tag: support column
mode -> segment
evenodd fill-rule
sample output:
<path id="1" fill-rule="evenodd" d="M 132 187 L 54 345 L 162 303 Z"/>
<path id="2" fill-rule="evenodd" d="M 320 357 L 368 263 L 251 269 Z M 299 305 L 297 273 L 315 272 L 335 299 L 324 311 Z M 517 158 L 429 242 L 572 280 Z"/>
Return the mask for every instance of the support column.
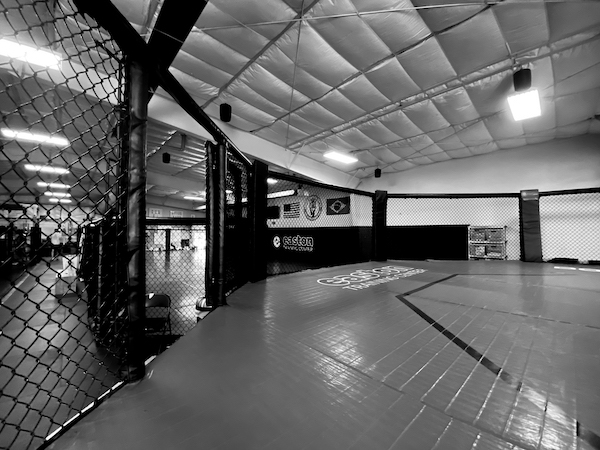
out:
<path id="1" fill-rule="evenodd" d="M 226 165 L 227 151 L 224 143 L 214 144 L 208 141 L 207 146 L 207 220 L 208 224 L 207 241 L 207 306 L 214 308 L 225 305 L 224 243 L 226 204 Z"/>
<path id="2" fill-rule="evenodd" d="M 387 261 L 387 239 L 386 235 L 387 219 L 387 191 L 381 191 L 377 190 L 375 193 L 373 208 L 373 261 Z"/>
<path id="3" fill-rule="evenodd" d="M 127 219 L 127 253 L 128 257 L 127 268 L 127 300 L 129 320 L 129 328 L 127 346 L 127 381 L 140 380 L 145 375 L 144 353 L 145 287 L 145 216 L 146 205 L 145 198 L 146 176 L 146 140 L 148 89 L 148 71 L 139 61 L 129 61 L 127 69 L 127 79 L 129 99 L 128 147 Z"/>
<path id="4" fill-rule="evenodd" d="M 250 248 L 251 255 L 250 262 L 250 281 L 255 282 L 265 279 L 267 272 L 266 268 L 267 262 L 266 258 L 267 234 L 267 216 L 266 212 L 267 204 L 267 189 L 268 165 L 259 161 L 254 161 L 251 182 L 250 209 L 250 231 L 251 235 Z"/>

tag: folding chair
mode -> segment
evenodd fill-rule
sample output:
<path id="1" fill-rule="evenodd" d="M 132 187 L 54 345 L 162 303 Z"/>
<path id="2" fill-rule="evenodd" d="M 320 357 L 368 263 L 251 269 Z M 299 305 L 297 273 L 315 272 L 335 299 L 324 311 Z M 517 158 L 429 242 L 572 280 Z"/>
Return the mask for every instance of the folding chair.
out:
<path id="1" fill-rule="evenodd" d="M 172 333 L 171 327 L 170 308 L 171 300 L 168 294 L 159 294 L 151 293 L 146 295 L 146 299 L 145 303 L 146 311 L 145 330 L 146 334 L 158 334 L 162 332 L 162 336 L 164 337 L 168 328 L 169 337 Z"/>

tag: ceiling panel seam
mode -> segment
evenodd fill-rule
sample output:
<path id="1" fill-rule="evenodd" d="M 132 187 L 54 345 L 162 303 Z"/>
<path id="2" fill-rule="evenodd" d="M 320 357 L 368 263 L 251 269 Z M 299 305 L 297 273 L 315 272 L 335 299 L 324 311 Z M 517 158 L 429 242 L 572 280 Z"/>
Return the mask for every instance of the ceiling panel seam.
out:
<path id="1" fill-rule="evenodd" d="M 449 82 L 447 81 L 431 88 L 426 91 L 422 91 L 418 94 L 411 97 L 418 97 L 425 94 L 426 98 L 421 98 L 411 103 L 405 103 L 402 101 L 396 102 L 402 105 L 392 111 L 387 111 L 390 105 L 368 113 L 360 118 L 354 119 L 334 128 L 338 128 L 348 124 L 348 127 L 337 131 L 332 131 L 334 127 L 314 135 L 308 137 L 304 140 L 295 142 L 290 145 L 291 148 L 303 144 L 310 144 L 320 138 L 329 135 L 334 135 L 339 133 L 358 124 L 367 122 L 371 120 L 378 119 L 386 115 L 423 101 L 427 99 L 433 99 L 438 96 L 452 91 L 456 89 L 463 88 L 471 84 L 482 81 L 493 76 L 506 71 L 506 69 L 499 69 L 471 80 L 467 84 L 460 80 L 467 77 L 458 77 L 452 81 L 457 81 L 461 84 L 454 85 L 436 93 L 432 97 L 427 93 Z M 528 58 L 528 62 L 533 62 L 566 50 L 571 49 L 600 38 L 600 33 L 588 39 L 575 43 L 570 46 L 548 52 L 534 57 Z M 520 53 L 535 51 L 547 46 L 545 45 L 540 47 L 524 50 Z M 503 61 L 495 61 L 487 66 L 495 65 Z M 381 114 L 377 115 L 379 111 L 383 111 Z"/>
<path id="2" fill-rule="evenodd" d="M 269 49 L 276 42 L 290 29 L 291 29 L 295 22 L 291 21 L 276 37 L 272 39 L 243 66 L 225 85 L 220 88 L 217 96 L 206 101 L 202 107 L 203 110 L 215 100 L 236 80 Z M 297 19 L 302 17 L 305 13 L 314 7 L 320 0 L 314 0 L 311 4 L 304 9 L 300 11 L 296 17 Z"/>
<path id="3" fill-rule="evenodd" d="M 463 20 L 444 29 L 437 32 L 431 32 L 430 34 L 419 41 L 384 58 L 374 63 L 362 71 L 357 69 L 357 72 L 329 91 L 320 97 L 307 102 L 304 106 L 309 103 L 316 102 L 332 92 L 339 90 L 341 86 L 352 81 L 362 75 L 364 75 L 372 70 L 379 65 L 400 55 L 430 39 L 461 25 L 467 21 L 490 8 L 490 5 L 486 5 L 485 7 Z M 297 111 L 300 107 L 276 119 L 275 121 L 282 120 L 287 116 Z M 316 29 L 312 28 L 325 42 L 327 42 Z M 264 126 L 253 131 L 259 131 L 269 126 Z M 296 141 L 292 146 L 296 144 L 301 141 Z M 357 11 L 357 16 L 360 17 L 360 15 Z M 439 48 L 443 51 L 442 47 Z M 397 102 L 391 102 L 392 104 Z M 366 113 L 370 114 L 371 112 Z M 447 55 L 446 58 L 448 60 Z"/>

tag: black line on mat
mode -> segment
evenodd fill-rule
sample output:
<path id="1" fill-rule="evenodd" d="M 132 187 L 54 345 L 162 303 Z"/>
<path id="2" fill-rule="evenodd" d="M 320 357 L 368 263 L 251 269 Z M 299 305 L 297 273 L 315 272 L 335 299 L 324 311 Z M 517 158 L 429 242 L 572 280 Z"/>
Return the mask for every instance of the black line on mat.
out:
<path id="1" fill-rule="evenodd" d="M 441 282 L 448 280 L 457 276 L 457 274 L 453 274 L 444 278 L 431 282 L 413 290 L 404 293 L 403 295 L 407 296 L 423 290 Z"/>
<path id="2" fill-rule="evenodd" d="M 506 371 L 500 366 L 492 361 L 477 350 L 448 330 L 420 309 L 407 300 L 404 295 L 409 295 L 426 287 L 440 282 L 453 277 L 454 275 L 425 286 L 419 289 L 405 293 L 406 294 L 396 296 L 398 299 L 442 334 L 464 351 L 489 370 L 498 376 L 517 391 L 521 390 L 523 382 Z M 586 428 L 577 420 L 577 436 L 589 444 L 596 449 L 600 449 L 600 436 Z"/>

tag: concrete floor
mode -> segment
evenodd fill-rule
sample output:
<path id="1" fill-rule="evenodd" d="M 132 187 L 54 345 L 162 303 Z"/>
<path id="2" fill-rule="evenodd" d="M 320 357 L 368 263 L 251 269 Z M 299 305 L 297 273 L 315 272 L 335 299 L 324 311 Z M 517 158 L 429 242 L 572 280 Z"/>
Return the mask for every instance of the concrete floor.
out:
<path id="1" fill-rule="evenodd" d="M 219 308 L 150 364 L 144 381 L 125 386 L 51 445 L 52 449 L 463 449 L 599 449 L 600 417 L 600 272 L 595 268 L 500 261 L 446 262 L 389 262 L 351 265 L 280 276 L 245 286 L 228 298 L 229 306 Z M 381 266 L 405 267 L 372 271 Z"/>

